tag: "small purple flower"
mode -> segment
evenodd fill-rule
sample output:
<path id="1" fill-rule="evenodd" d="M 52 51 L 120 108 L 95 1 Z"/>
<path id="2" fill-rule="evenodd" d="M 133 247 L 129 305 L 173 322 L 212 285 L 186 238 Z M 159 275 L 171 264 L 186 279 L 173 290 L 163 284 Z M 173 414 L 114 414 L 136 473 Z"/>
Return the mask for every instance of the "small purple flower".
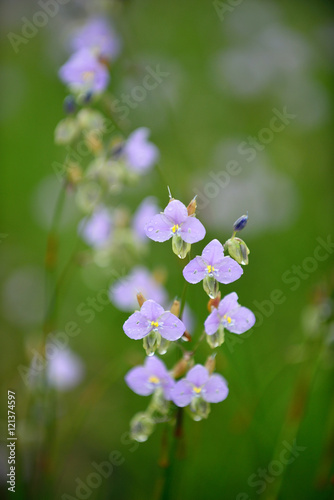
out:
<path id="1" fill-rule="evenodd" d="M 146 239 L 145 226 L 148 221 L 156 214 L 159 209 L 156 198 L 154 197 L 146 197 L 142 202 L 137 209 L 137 210 L 133 217 L 132 226 L 135 233 L 138 238 L 143 241 L 147 241 Z"/>
<path id="2" fill-rule="evenodd" d="M 47 376 L 50 384 L 60 390 L 67 390 L 75 387 L 80 383 L 84 375 L 84 366 L 81 358 L 68 349 L 59 349 L 57 348 L 55 353 L 50 359 L 47 368 Z"/>
<path id="3" fill-rule="evenodd" d="M 95 55 L 109 60 L 117 57 L 120 51 L 121 45 L 119 38 L 105 18 L 101 17 L 96 17 L 91 19 L 83 26 L 77 30 L 71 40 L 70 44 L 73 51 L 78 51 L 82 49 L 89 49 L 94 52 Z"/>
<path id="4" fill-rule="evenodd" d="M 112 231 L 113 227 L 113 223 L 111 215 L 107 209 L 103 207 L 98 208 L 89 218 L 85 218 L 80 222 L 78 230 L 79 233 L 85 242 L 89 245 L 95 248 L 101 248 L 107 243 L 110 238 Z"/>
<path id="5" fill-rule="evenodd" d="M 105 90 L 109 82 L 109 72 L 105 65 L 100 62 L 89 49 L 82 49 L 81 51 L 75 52 L 65 64 L 59 69 L 59 78 L 74 91 L 81 92 L 89 92 L 100 93 Z"/>
<path id="6" fill-rule="evenodd" d="M 184 407 L 192 403 L 193 400 L 200 398 L 209 403 L 217 403 L 223 401 L 227 396 L 229 391 L 226 380 L 220 374 L 214 374 L 210 376 L 208 371 L 204 366 L 197 364 L 188 372 L 185 378 L 177 382 L 176 383 L 171 393 L 172 400 L 178 407 Z"/>
<path id="7" fill-rule="evenodd" d="M 173 199 L 173 200 L 169 202 L 163 213 L 154 216 L 147 224 L 145 228 L 146 235 L 151 239 L 158 242 L 164 242 L 173 237 L 178 236 L 185 242 L 191 244 L 202 240 L 205 236 L 206 231 L 201 222 L 193 216 L 189 216 L 186 207 L 182 202 Z"/>
<path id="8" fill-rule="evenodd" d="M 205 247 L 202 253 L 202 256 L 197 256 L 186 265 L 183 271 L 184 278 L 190 283 L 194 284 L 198 283 L 208 276 L 212 276 L 217 281 L 224 284 L 228 284 L 233 282 L 239 278 L 243 273 L 241 266 L 230 257 L 224 255 L 224 246 L 216 239 L 214 239 Z"/>
<path id="9" fill-rule="evenodd" d="M 218 308 L 215 308 L 207 318 L 205 322 L 205 330 L 208 336 L 216 333 L 219 328 L 225 328 L 233 333 L 240 334 L 245 332 L 251 328 L 255 323 L 255 317 L 252 311 L 245 307 L 240 306 L 238 303 L 238 296 L 234 291 L 223 298 L 220 302 Z"/>
<path id="10" fill-rule="evenodd" d="M 180 338 L 185 331 L 185 327 L 182 321 L 169 311 L 165 311 L 162 306 L 157 303 L 153 300 L 146 300 L 142 306 L 140 311 L 137 311 L 126 320 L 123 326 L 123 330 L 128 337 L 136 340 L 144 338 L 152 332 L 159 333 L 165 340 L 174 341 Z"/>
<path id="11" fill-rule="evenodd" d="M 125 277 L 117 281 L 110 287 L 109 296 L 112 303 L 119 309 L 123 311 L 134 311 L 138 306 L 137 298 L 136 297 L 139 292 L 147 299 L 151 299 L 156 302 L 164 304 L 167 300 L 167 293 L 160 283 L 155 280 L 153 275 L 144 267 L 137 266 Z"/>
<path id="12" fill-rule="evenodd" d="M 153 167 L 158 160 L 159 156 L 159 150 L 154 144 L 148 141 L 148 137 L 150 133 L 149 129 L 145 127 L 141 127 L 132 132 L 128 138 L 122 150 L 123 155 L 127 164 L 128 168 L 139 173 L 143 173 L 147 170 Z"/>
<path id="13" fill-rule="evenodd" d="M 166 400 L 170 400 L 171 398 L 170 394 L 175 382 L 169 374 L 163 362 L 155 356 L 151 356 L 146 358 L 144 366 L 138 366 L 131 369 L 126 375 L 125 380 L 128 386 L 136 393 L 143 396 L 148 396 L 155 392 L 158 387 L 162 389 Z"/>

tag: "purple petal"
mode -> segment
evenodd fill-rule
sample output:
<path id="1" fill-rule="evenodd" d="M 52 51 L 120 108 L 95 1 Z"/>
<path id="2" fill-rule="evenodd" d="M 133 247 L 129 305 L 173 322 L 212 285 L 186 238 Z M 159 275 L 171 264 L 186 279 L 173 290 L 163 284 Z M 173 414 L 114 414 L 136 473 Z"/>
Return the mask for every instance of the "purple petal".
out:
<path id="1" fill-rule="evenodd" d="M 217 403 L 223 401 L 227 397 L 229 390 L 226 381 L 222 376 L 216 374 L 211 376 L 209 380 L 206 383 L 202 391 L 202 395 L 203 399 L 210 403 Z"/>
<path id="2" fill-rule="evenodd" d="M 146 317 L 149 321 L 156 321 L 164 312 L 164 310 L 162 306 L 157 303 L 153 300 L 146 300 L 142 306 L 141 309 L 140 313 Z"/>
<path id="3" fill-rule="evenodd" d="M 143 172 L 152 167 L 156 163 L 159 156 L 159 150 L 154 144 L 148 141 L 150 130 L 144 126 L 131 133 L 127 140 L 123 151 L 129 167 L 139 172 Z"/>
<path id="4" fill-rule="evenodd" d="M 215 271 L 214 275 L 217 281 L 224 284 L 229 284 L 240 278 L 243 273 L 242 267 L 232 258 L 227 256 L 220 261 L 215 264 Z"/>
<path id="5" fill-rule="evenodd" d="M 190 283 L 194 284 L 198 283 L 203 280 L 206 274 L 207 266 L 202 257 L 197 256 L 193 259 L 184 267 L 183 271 L 183 275 L 186 280 Z"/>
<path id="6" fill-rule="evenodd" d="M 193 389 L 191 384 L 184 379 L 183 379 L 177 382 L 176 382 L 176 383 L 172 391 L 171 392 L 171 396 L 172 400 L 175 404 L 176 405 L 180 407 L 184 407 L 188 405 L 191 401 L 193 396 Z"/>
<path id="7" fill-rule="evenodd" d="M 226 324 L 226 328 L 233 333 L 240 334 L 245 332 L 251 328 L 255 323 L 255 317 L 252 311 L 245 307 L 240 307 L 228 313 L 231 318 L 232 322 L 231 326 Z"/>
<path id="8" fill-rule="evenodd" d="M 140 366 L 132 368 L 125 377 L 125 380 L 128 386 L 136 393 L 140 395 L 145 396 L 152 394 L 154 391 L 154 386 L 149 383 L 149 373 L 146 367 Z"/>
<path id="9" fill-rule="evenodd" d="M 186 380 L 190 382 L 197 387 L 201 387 L 202 386 L 207 382 L 209 378 L 209 374 L 207 369 L 203 366 L 199 364 L 197 364 L 188 372 L 186 376 Z"/>
<path id="10" fill-rule="evenodd" d="M 206 261 L 208 265 L 214 266 L 216 269 L 216 263 L 222 261 L 224 258 L 224 248 L 222 244 L 216 239 L 214 239 L 205 247 L 202 253 L 202 258 Z"/>
<path id="11" fill-rule="evenodd" d="M 137 311 L 129 317 L 125 322 L 123 326 L 123 329 L 125 333 L 129 338 L 137 340 L 143 338 L 152 330 L 152 326 L 145 316 Z"/>
<path id="12" fill-rule="evenodd" d="M 159 319 L 159 325 L 158 330 L 162 337 L 168 340 L 173 341 L 177 340 L 182 336 L 185 331 L 185 326 L 182 321 L 173 314 L 169 312 L 165 312 Z"/>
<path id="13" fill-rule="evenodd" d="M 62 81 L 76 90 L 81 91 L 89 91 L 100 92 L 104 91 L 109 81 L 109 73 L 105 65 L 101 64 L 95 56 L 88 49 L 82 49 L 81 51 L 75 52 L 65 64 L 59 69 L 59 75 Z"/>
<path id="14" fill-rule="evenodd" d="M 137 209 L 134 215 L 132 222 L 132 227 L 135 232 L 137 237 L 142 240 L 146 240 L 145 226 L 159 211 L 157 201 L 155 197 L 146 197 L 142 202 Z"/>
<path id="15" fill-rule="evenodd" d="M 186 207 L 183 203 L 178 200 L 172 200 L 167 206 L 164 211 L 164 214 L 173 221 L 175 225 L 179 225 L 179 226 L 187 220 L 188 216 L 187 208 Z"/>
<path id="16" fill-rule="evenodd" d="M 145 363 L 145 367 L 150 374 L 150 375 L 154 375 L 160 379 L 162 379 L 169 375 L 165 365 L 158 357 L 154 356 L 151 356 L 146 358 Z"/>
<path id="17" fill-rule="evenodd" d="M 199 220 L 194 217 L 188 217 L 188 219 L 182 224 L 180 233 L 183 240 L 187 243 L 191 244 L 197 242 L 201 240 L 205 237 L 206 231 L 203 225 Z"/>
<path id="18" fill-rule="evenodd" d="M 218 308 L 219 315 L 222 317 L 228 312 L 238 307 L 238 295 L 234 292 L 232 292 L 224 297 L 220 302 Z"/>
<path id="19" fill-rule="evenodd" d="M 157 214 L 146 224 L 145 229 L 145 233 L 148 237 L 154 241 L 160 242 L 164 242 L 171 238 L 173 234 L 171 230 L 173 226 L 172 221 L 167 218 L 164 214 Z"/>
<path id="20" fill-rule="evenodd" d="M 220 324 L 220 318 L 218 312 L 219 311 L 215 308 L 207 318 L 204 324 L 205 328 L 205 332 L 209 335 L 211 335 L 215 333 L 218 329 Z"/>

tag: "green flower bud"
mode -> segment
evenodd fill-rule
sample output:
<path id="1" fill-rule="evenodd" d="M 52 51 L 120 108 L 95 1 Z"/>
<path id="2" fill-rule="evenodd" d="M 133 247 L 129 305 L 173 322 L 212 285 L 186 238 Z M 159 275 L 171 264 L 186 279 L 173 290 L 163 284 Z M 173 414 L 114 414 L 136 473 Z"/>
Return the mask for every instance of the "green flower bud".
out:
<path id="1" fill-rule="evenodd" d="M 55 144 L 69 144 L 75 139 L 79 132 L 79 127 L 77 121 L 71 117 L 67 117 L 59 122 L 55 130 Z"/>
<path id="2" fill-rule="evenodd" d="M 140 412 L 135 415 L 132 419 L 130 423 L 130 437 L 138 442 L 145 442 L 152 433 L 155 425 L 153 419 L 148 414 L 144 412 Z"/>
<path id="3" fill-rule="evenodd" d="M 165 354 L 167 351 L 170 344 L 170 341 L 161 337 L 160 345 L 159 345 L 158 349 L 158 353 L 161 355 Z"/>
<path id="4" fill-rule="evenodd" d="M 225 244 L 231 257 L 239 263 L 239 264 L 246 265 L 249 263 L 248 256 L 250 252 L 250 251 L 244 241 L 239 238 L 235 237 L 233 237 L 228 240 Z"/>
<path id="5" fill-rule="evenodd" d="M 93 211 L 95 207 L 99 204 L 102 194 L 101 188 L 98 183 L 92 182 L 84 182 L 79 185 L 77 191 L 76 197 L 76 201 L 79 207 L 84 211 L 88 213 Z"/>
<path id="6" fill-rule="evenodd" d="M 185 242 L 179 235 L 175 234 L 172 238 L 172 249 L 173 251 L 179 258 L 184 259 L 189 252 L 191 248 L 191 244 Z"/>
<path id="7" fill-rule="evenodd" d="M 164 396 L 163 390 L 161 388 L 157 388 L 154 393 L 151 401 L 148 408 L 148 412 L 149 412 L 151 417 L 154 418 L 158 419 L 162 417 L 163 416 L 167 415 L 170 408 L 170 401 L 167 401 Z"/>
<path id="8" fill-rule="evenodd" d="M 83 108 L 85 109 L 80 110 L 77 116 L 78 123 L 81 129 L 88 131 L 93 131 L 97 134 L 99 134 L 102 136 L 105 129 L 105 119 L 103 115 L 99 112 L 91 109 Z"/>
<path id="9" fill-rule="evenodd" d="M 208 275 L 203 279 L 203 287 L 205 291 L 211 299 L 212 299 L 216 298 L 219 292 L 219 284 L 215 278 L 211 275 L 212 276 Z"/>
<path id="10" fill-rule="evenodd" d="M 224 343 L 225 337 L 224 328 L 221 324 L 218 329 L 214 334 L 210 335 L 206 335 L 207 342 L 212 349 L 218 347 Z"/>
<path id="11" fill-rule="evenodd" d="M 157 332 L 153 330 L 149 334 L 144 337 L 143 342 L 143 346 L 146 352 L 147 356 L 152 356 L 159 347 L 161 342 L 161 335 Z"/>
<path id="12" fill-rule="evenodd" d="M 199 397 L 195 397 L 197 398 L 193 398 L 189 406 L 190 414 L 193 419 L 193 420 L 198 421 L 203 420 L 201 419 L 207 418 L 210 412 L 210 404 Z"/>

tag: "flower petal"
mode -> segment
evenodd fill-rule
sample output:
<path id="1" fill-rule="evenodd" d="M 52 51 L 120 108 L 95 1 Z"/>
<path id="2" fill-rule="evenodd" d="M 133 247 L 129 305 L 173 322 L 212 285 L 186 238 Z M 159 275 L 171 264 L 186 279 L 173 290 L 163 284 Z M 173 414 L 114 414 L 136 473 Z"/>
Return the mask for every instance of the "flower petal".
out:
<path id="1" fill-rule="evenodd" d="M 183 271 L 183 275 L 186 280 L 190 283 L 194 284 L 198 283 L 202 280 L 203 280 L 206 274 L 206 264 L 202 257 L 197 256 L 193 259 L 184 267 Z"/>
<path id="2" fill-rule="evenodd" d="M 123 326 L 123 330 L 128 337 L 136 340 L 144 338 L 152 329 L 152 327 L 150 323 L 144 315 L 137 311 L 131 315 L 125 322 Z"/>
<path id="3" fill-rule="evenodd" d="M 146 368 L 142 366 L 138 366 L 131 369 L 125 376 L 125 380 L 128 386 L 136 393 L 140 395 L 145 396 L 152 394 L 154 391 L 154 386 L 149 383 L 149 372 Z"/>
<path id="4" fill-rule="evenodd" d="M 180 232 L 182 239 L 187 243 L 191 244 L 197 242 L 201 240 L 205 237 L 206 231 L 203 225 L 197 218 L 189 216 L 186 221 L 182 224 Z"/>
<path id="5" fill-rule="evenodd" d="M 165 365 L 158 357 L 153 355 L 146 358 L 145 363 L 145 367 L 149 373 L 150 375 L 154 375 L 160 379 L 162 379 L 168 375 L 168 372 Z"/>
<path id="6" fill-rule="evenodd" d="M 191 402 L 193 394 L 193 390 L 192 386 L 186 379 L 182 379 L 176 383 L 172 391 L 171 392 L 171 396 L 172 400 L 175 404 L 176 405 L 180 407 L 184 407 L 188 405 Z"/>
<path id="7" fill-rule="evenodd" d="M 234 310 L 229 312 L 229 316 L 230 316 L 232 320 L 232 326 L 227 325 L 226 328 L 233 333 L 240 334 L 245 332 L 251 328 L 255 323 L 255 316 L 252 311 L 245 307 L 240 306 Z"/>
<path id="8" fill-rule="evenodd" d="M 243 273 L 242 267 L 232 258 L 227 256 L 220 261 L 215 264 L 215 271 L 214 275 L 217 281 L 224 284 L 228 284 L 233 282 L 240 278 Z"/>
<path id="9" fill-rule="evenodd" d="M 153 300 L 150 299 L 145 301 L 142 306 L 140 312 L 143 315 L 150 321 L 156 321 L 164 312 L 164 311 L 163 307 Z"/>
<path id="10" fill-rule="evenodd" d="M 215 308 L 207 318 L 204 324 L 205 328 L 205 332 L 209 335 L 211 335 L 215 333 L 218 329 L 220 324 L 220 318 L 218 314 L 218 310 Z"/>
<path id="11" fill-rule="evenodd" d="M 234 292 L 232 292 L 224 297 L 220 302 L 218 308 L 219 315 L 222 317 L 228 312 L 238 307 L 238 295 Z"/>
<path id="12" fill-rule="evenodd" d="M 197 364 L 187 373 L 186 378 L 187 380 L 197 387 L 201 387 L 202 386 L 207 382 L 209 378 L 209 374 L 207 369 L 203 366 L 199 364 Z"/>
<path id="13" fill-rule="evenodd" d="M 215 374 L 210 377 L 210 378 L 206 383 L 202 391 L 202 395 L 203 399 L 210 403 L 217 403 L 223 401 L 227 397 L 229 390 L 225 379 L 221 375 Z"/>
<path id="14" fill-rule="evenodd" d="M 159 325 L 158 330 L 162 337 L 170 341 L 174 341 L 180 338 L 186 330 L 185 326 L 182 321 L 170 312 L 166 312 L 161 316 L 160 316 L 158 321 Z"/>
<path id="15" fill-rule="evenodd" d="M 207 263 L 209 265 L 216 267 L 216 263 L 222 261 L 224 258 L 224 248 L 222 244 L 216 239 L 214 239 L 204 248 L 202 253 L 202 257 Z"/>
<path id="16" fill-rule="evenodd" d="M 171 238 L 173 233 L 172 233 L 171 229 L 173 225 L 172 221 L 167 218 L 164 214 L 157 214 L 146 224 L 144 229 L 146 236 L 155 241 L 160 242 L 164 242 Z"/>
<path id="17" fill-rule="evenodd" d="M 183 203 L 178 200 L 172 200 L 167 206 L 164 211 L 164 214 L 173 221 L 175 225 L 179 225 L 179 226 L 187 220 L 188 216 L 187 208 L 186 207 Z"/>

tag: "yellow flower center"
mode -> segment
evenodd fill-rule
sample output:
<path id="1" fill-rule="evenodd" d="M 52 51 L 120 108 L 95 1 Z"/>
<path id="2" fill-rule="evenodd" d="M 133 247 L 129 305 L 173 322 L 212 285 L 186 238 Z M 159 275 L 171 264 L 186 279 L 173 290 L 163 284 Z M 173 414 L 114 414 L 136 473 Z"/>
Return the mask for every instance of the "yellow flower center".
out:
<path id="1" fill-rule="evenodd" d="M 214 272 L 215 269 L 214 266 L 208 265 L 207 267 L 208 273 Z"/>
<path id="2" fill-rule="evenodd" d="M 172 232 L 174 233 L 179 229 L 179 225 L 177 224 L 172 227 Z"/>
<path id="3" fill-rule="evenodd" d="M 225 314 L 223 318 L 226 320 L 227 320 L 228 323 L 232 323 L 230 322 L 232 321 L 230 317 Z"/>
<path id="4" fill-rule="evenodd" d="M 151 326 L 153 326 L 157 328 L 159 325 L 159 323 L 157 322 L 151 321 Z"/>
<path id="5" fill-rule="evenodd" d="M 94 72 L 92 71 L 85 71 L 87 72 L 83 72 L 82 76 L 84 81 L 91 80 L 94 76 Z"/>
<path id="6" fill-rule="evenodd" d="M 202 390 L 201 387 L 197 387 L 195 385 L 193 389 L 195 393 L 199 394 L 201 391 Z"/>
<path id="7" fill-rule="evenodd" d="M 159 378 L 153 375 L 153 376 L 150 377 L 149 380 L 150 383 L 157 384 L 160 382 Z"/>

